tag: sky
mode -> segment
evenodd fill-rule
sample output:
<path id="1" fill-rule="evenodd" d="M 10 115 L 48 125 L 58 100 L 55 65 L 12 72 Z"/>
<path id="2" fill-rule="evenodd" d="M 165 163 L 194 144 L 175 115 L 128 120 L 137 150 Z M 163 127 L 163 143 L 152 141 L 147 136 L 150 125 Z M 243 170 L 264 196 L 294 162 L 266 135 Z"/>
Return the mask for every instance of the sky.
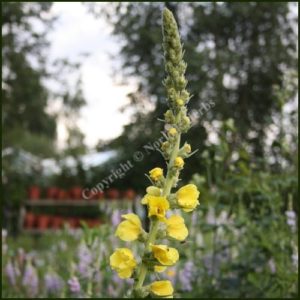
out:
<path id="1" fill-rule="evenodd" d="M 112 71 L 114 66 L 117 62 L 112 60 L 108 55 L 117 54 L 119 48 L 118 43 L 111 33 L 111 26 L 102 18 L 96 19 L 87 9 L 83 4 L 76 2 L 54 2 L 53 6 L 50 13 L 59 17 L 55 24 L 54 28 L 49 35 L 51 46 L 49 50 L 50 59 L 65 57 L 71 60 L 76 60 L 81 53 L 89 53 L 89 56 L 83 60 L 81 72 L 82 76 L 83 91 L 87 104 L 82 110 L 80 119 L 77 123 L 86 137 L 85 140 L 87 147 L 94 147 L 100 139 L 105 140 L 117 137 L 122 131 L 123 125 L 129 121 L 130 113 L 121 113 L 119 110 L 127 101 L 126 95 L 135 88 L 132 86 L 120 86 L 113 82 Z M 62 120 L 58 125 L 58 146 L 63 147 L 66 136 L 66 132 Z M 98 4 L 104 6 L 108 3 L 102 2 Z"/>

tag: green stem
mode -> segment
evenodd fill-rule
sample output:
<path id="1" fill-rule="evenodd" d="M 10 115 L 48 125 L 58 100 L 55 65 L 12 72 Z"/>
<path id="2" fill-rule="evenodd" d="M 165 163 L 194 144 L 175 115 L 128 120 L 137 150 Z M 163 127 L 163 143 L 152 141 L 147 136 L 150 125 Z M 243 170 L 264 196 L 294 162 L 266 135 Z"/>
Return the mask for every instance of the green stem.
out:
<path id="1" fill-rule="evenodd" d="M 174 179 L 173 175 L 172 174 L 171 169 L 174 163 L 174 161 L 178 154 L 180 145 L 180 134 L 178 134 L 175 144 L 174 148 L 170 157 L 166 179 L 164 184 L 162 196 L 167 197 L 168 197 L 171 191 L 173 185 Z M 146 241 L 144 253 L 151 250 L 150 245 L 155 243 L 157 233 L 159 226 L 159 220 L 155 219 L 156 220 L 151 220 L 151 225 L 147 241 Z M 136 285 L 135 285 L 134 289 L 138 289 L 142 287 L 148 271 L 147 266 L 143 263 L 142 263 L 138 272 L 138 276 Z"/>

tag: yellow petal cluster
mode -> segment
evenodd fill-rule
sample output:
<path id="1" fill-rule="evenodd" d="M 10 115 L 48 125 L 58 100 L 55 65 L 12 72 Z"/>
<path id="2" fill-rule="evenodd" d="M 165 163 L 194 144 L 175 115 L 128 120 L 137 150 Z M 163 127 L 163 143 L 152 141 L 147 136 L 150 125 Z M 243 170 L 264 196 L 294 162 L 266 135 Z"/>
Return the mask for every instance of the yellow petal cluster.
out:
<path id="1" fill-rule="evenodd" d="M 176 194 L 177 202 L 180 207 L 186 212 L 190 212 L 190 211 L 194 210 L 199 203 L 198 198 L 200 193 L 197 188 L 194 184 L 188 184 L 179 189 Z"/>
<path id="2" fill-rule="evenodd" d="M 179 254 L 177 250 L 174 248 L 169 247 L 165 245 L 153 245 L 151 246 L 153 254 L 153 255 L 160 263 L 161 264 L 165 266 L 170 266 L 175 264 L 179 258 Z"/>
<path id="3" fill-rule="evenodd" d="M 165 222 L 167 226 L 167 235 L 177 240 L 181 241 L 185 240 L 188 235 L 188 230 L 186 226 L 185 225 L 184 219 L 181 216 L 177 215 L 173 215 L 165 221 Z"/>
<path id="4" fill-rule="evenodd" d="M 150 178 L 154 181 L 158 181 L 159 179 L 163 177 L 163 169 L 157 167 L 149 171 Z"/>
<path id="5" fill-rule="evenodd" d="M 172 295 L 174 291 L 171 282 L 167 280 L 163 280 L 165 281 L 157 281 L 153 282 L 150 286 L 150 289 L 152 293 L 158 296 L 163 296 L 167 297 L 168 296 L 172 296 Z"/>
<path id="6" fill-rule="evenodd" d="M 132 241 L 138 239 L 139 236 L 142 232 L 142 225 L 140 219 L 136 214 L 131 213 L 129 214 L 122 215 L 122 218 L 126 220 L 122 222 L 118 225 L 115 235 L 119 237 L 121 240 L 126 241 Z"/>
<path id="7" fill-rule="evenodd" d="M 131 250 L 127 248 L 117 248 L 114 253 L 110 256 L 110 264 L 111 268 L 117 272 L 119 277 L 123 279 L 128 278 L 130 278 L 137 264 L 135 259 Z"/>

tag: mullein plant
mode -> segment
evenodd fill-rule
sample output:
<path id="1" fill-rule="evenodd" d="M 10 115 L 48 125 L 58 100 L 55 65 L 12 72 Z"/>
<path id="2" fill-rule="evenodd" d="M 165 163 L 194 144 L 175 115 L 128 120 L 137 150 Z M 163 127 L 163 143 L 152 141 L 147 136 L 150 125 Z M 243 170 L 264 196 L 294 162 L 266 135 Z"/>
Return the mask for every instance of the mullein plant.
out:
<path id="1" fill-rule="evenodd" d="M 187 132 L 190 127 L 190 120 L 187 114 L 186 105 L 191 97 L 186 89 L 187 81 L 185 77 L 186 64 L 183 59 L 183 52 L 177 25 L 173 15 L 166 7 L 163 12 L 163 44 L 165 60 L 165 68 L 167 76 L 164 82 L 166 89 L 169 108 L 164 115 L 167 131 L 167 139 L 162 145 L 161 151 L 167 162 L 167 171 L 165 175 L 162 168 L 156 167 L 150 171 L 148 177 L 152 184 L 147 188 L 145 196 L 141 200 L 142 204 L 147 206 L 150 223 L 150 229 L 148 233 L 142 228 L 142 222 L 136 214 L 131 213 L 122 215 L 123 221 L 117 226 L 116 235 L 122 240 L 128 242 L 136 241 L 144 244 L 144 249 L 139 262 L 134 256 L 133 252 L 128 248 L 118 248 L 110 257 L 111 268 L 117 272 L 120 278 L 134 278 L 132 297 L 143 298 L 150 296 L 156 298 L 172 298 L 174 290 L 170 281 L 166 280 L 155 281 L 149 284 L 144 285 L 147 274 L 164 272 L 167 268 L 176 264 L 179 258 L 178 250 L 168 246 L 159 241 L 164 239 L 183 241 L 188 237 L 188 230 L 181 215 L 174 214 L 167 218 L 166 213 L 174 209 L 180 209 L 187 213 L 193 211 L 199 203 L 198 198 L 200 193 L 195 185 L 191 184 L 186 185 L 174 192 L 173 189 L 177 187 L 180 173 L 184 166 L 186 158 L 192 155 L 191 146 L 187 143 L 181 144 L 181 134 Z"/>

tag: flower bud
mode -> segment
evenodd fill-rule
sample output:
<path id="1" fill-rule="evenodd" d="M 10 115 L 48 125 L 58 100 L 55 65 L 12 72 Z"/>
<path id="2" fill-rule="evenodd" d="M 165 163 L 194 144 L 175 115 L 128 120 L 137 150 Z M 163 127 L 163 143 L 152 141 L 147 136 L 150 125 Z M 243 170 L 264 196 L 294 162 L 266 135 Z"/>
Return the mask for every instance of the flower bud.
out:
<path id="1" fill-rule="evenodd" d="M 182 157 L 178 157 L 180 156 L 176 157 L 174 162 L 174 166 L 178 168 L 182 168 L 184 164 L 184 159 L 183 161 Z"/>
<path id="2" fill-rule="evenodd" d="M 164 114 L 165 118 L 165 121 L 168 123 L 173 124 L 175 121 L 175 117 L 171 110 L 167 110 L 168 111 Z"/>
<path id="3" fill-rule="evenodd" d="M 177 98 L 176 103 L 178 106 L 183 106 L 184 105 L 184 101 L 182 99 L 178 99 Z"/>
<path id="4" fill-rule="evenodd" d="M 146 188 L 147 195 L 148 194 L 152 196 L 159 196 L 161 195 L 161 191 L 158 187 L 152 186 L 150 186 Z"/>
<path id="5" fill-rule="evenodd" d="M 177 134 L 177 130 L 173 127 L 169 129 L 168 134 L 171 136 L 175 136 Z"/>
<path id="6" fill-rule="evenodd" d="M 183 148 L 185 149 L 183 150 L 187 153 L 190 153 L 191 152 L 191 148 L 190 144 L 188 144 L 186 143 Z"/>
<path id="7" fill-rule="evenodd" d="M 163 169 L 159 168 L 155 168 L 150 171 L 149 172 L 150 178 L 155 181 L 157 181 L 161 178 L 163 177 Z"/>

